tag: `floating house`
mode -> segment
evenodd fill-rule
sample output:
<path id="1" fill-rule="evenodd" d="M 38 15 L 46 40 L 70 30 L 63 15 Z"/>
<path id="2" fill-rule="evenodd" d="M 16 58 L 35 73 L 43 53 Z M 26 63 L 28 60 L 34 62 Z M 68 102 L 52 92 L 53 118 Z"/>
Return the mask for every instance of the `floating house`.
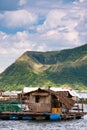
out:
<path id="1" fill-rule="evenodd" d="M 80 109 L 77 104 L 76 106 L 76 101 L 72 98 L 73 96 L 67 91 L 58 91 L 56 92 L 50 89 L 40 89 L 39 87 L 39 89 L 25 93 L 21 92 L 23 93 L 18 94 L 17 100 L 19 100 L 24 104 L 28 106 L 28 110 L 24 109 L 24 110 L 20 112 L 14 111 L 4 111 L 0 112 L 0 119 L 18 120 L 25 120 L 42 119 L 59 120 L 73 119 L 77 118 L 81 118 L 85 113 L 83 111 L 83 107 Z M 71 111 L 74 110 L 75 110 L 75 112 Z"/>
<path id="2" fill-rule="evenodd" d="M 60 113 L 69 112 L 69 110 L 71 110 L 75 103 L 75 100 L 73 100 L 71 95 L 66 91 L 67 92 L 63 91 L 60 91 L 56 92 L 52 90 L 48 89 L 49 90 L 44 89 L 40 89 L 41 88 L 37 89 L 37 90 L 26 93 L 22 93 L 18 95 L 18 99 L 23 101 L 28 105 L 29 109 L 29 111 L 39 113 L 37 112 L 42 113 Z"/>

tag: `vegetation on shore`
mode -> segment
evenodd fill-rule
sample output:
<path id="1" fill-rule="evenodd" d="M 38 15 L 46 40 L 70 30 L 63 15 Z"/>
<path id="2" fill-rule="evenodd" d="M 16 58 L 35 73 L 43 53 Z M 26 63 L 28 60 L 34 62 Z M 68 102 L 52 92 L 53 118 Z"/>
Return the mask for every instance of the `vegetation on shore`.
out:
<path id="1" fill-rule="evenodd" d="M 3 90 L 19 90 L 23 88 L 24 86 L 35 87 L 46 87 L 50 86 L 55 87 L 71 87 L 75 89 L 87 89 L 87 44 L 84 45 L 76 48 L 58 51 L 42 52 L 37 52 L 29 51 L 25 52 L 22 56 L 17 59 L 16 62 L 9 66 L 4 72 L 0 74 L 0 89 Z"/>

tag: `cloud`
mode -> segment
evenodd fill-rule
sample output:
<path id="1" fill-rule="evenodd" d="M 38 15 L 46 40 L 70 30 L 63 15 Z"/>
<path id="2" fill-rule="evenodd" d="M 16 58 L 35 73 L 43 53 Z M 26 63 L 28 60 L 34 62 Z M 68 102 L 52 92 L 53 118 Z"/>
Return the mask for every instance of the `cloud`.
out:
<path id="1" fill-rule="evenodd" d="M 38 9 L 43 9 L 47 10 L 50 9 L 57 8 L 61 7 L 62 9 L 62 5 L 65 6 L 62 4 L 67 4 L 65 5 L 70 4 L 71 4 L 75 1 L 79 1 L 82 2 L 86 0 L 0 0 L 0 10 L 4 11 L 9 10 L 15 10 L 21 8 L 27 8 L 25 7 L 33 9 L 32 8 L 34 9 L 36 7 Z"/>
<path id="2" fill-rule="evenodd" d="M 19 0 L 19 5 L 21 6 L 26 4 L 27 2 L 27 0 Z"/>
<path id="3" fill-rule="evenodd" d="M 0 60 L 1 62 L 3 58 L 3 65 L 7 64 L 12 63 L 13 59 L 17 59 L 20 55 L 26 51 L 43 51 L 58 50 L 70 48 L 79 46 L 83 44 L 87 43 L 87 0 L 36 0 L 15 0 L 8 5 L 7 1 L 8 2 L 13 1 L 11 0 L 5 0 L 1 1 L 0 6 L 0 8 L 2 4 L 3 11 L 0 12 L 0 31 L 1 29 L 0 36 Z M 6 58 L 7 59 L 9 60 L 7 62 Z M 3 2 L 3 1 L 4 1 L 4 5 Z M 6 59 L 6 64 L 5 62 Z"/>
<path id="4" fill-rule="evenodd" d="M 24 10 L 11 11 L 7 11 L 3 14 L 0 14 L 0 19 L 4 21 L 3 23 L 8 27 L 14 28 L 14 29 L 18 27 L 25 28 L 25 30 L 21 32 L 19 32 L 19 31 L 14 34 L 4 34 L 2 42 L 3 42 L 4 46 L 2 49 L 6 48 L 4 49 L 3 53 L 6 53 L 6 49 L 8 54 L 8 47 L 9 49 L 11 44 L 11 53 L 13 52 L 18 53 L 16 52 L 21 53 L 27 50 L 35 50 L 42 51 L 53 50 L 57 50 L 65 48 L 69 48 L 77 46 L 83 43 L 83 40 L 85 43 L 86 36 L 86 20 L 87 22 L 86 15 L 86 8 L 83 9 L 83 5 L 82 7 L 78 2 L 78 8 L 76 4 L 72 4 L 72 6 L 68 5 L 68 8 L 62 8 L 56 9 L 52 9 L 44 16 L 44 20 L 40 25 L 38 20 L 38 24 L 36 24 L 37 22 L 37 15 L 31 13 L 27 10 L 22 9 Z M 30 27 L 32 32 L 29 31 Z M 39 15 L 38 17 L 40 17 Z M 84 24 L 85 26 L 83 26 Z M 12 22 L 9 22 L 10 21 Z M 34 25 L 35 24 L 37 25 Z M 80 33 L 81 32 L 83 33 Z M 19 50 L 21 51 L 18 51 Z"/>
<path id="5" fill-rule="evenodd" d="M 32 46 L 30 42 L 29 41 L 29 34 L 26 32 L 17 32 L 17 33 L 12 35 L 8 35 L 4 33 L 1 32 L 0 35 L 0 54 L 3 54 L 8 55 L 13 54 L 13 53 L 18 55 L 19 54 L 24 52 L 22 51 L 25 51 L 27 49 L 31 50 Z"/>
<path id="6" fill-rule="evenodd" d="M 41 33 L 41 35 L 43 38 L 44 39 L 52 41 L 50 40 L 54 41 L 53 40 L 57 42 L 57 44 L 60 44 L 60 40 L 61 41 L 63 41 L 62 45 L 65 44 L 64 40 L 65 41 L 67 41 L 67 47 L 70 41 L 70 44 L 74 42 L 75 44 L 79 43 L 79 37 L 78 33 L 75 28 L 76 28 L 76 27 L 78 24 L 77 20 L 76 22 L 76 17 L 74 18 L 69 18 L 71 17 L 69 12 L 66 10 L 67 11 L 61 10 L 51 10 L 48 14 L 46 19 L 42 25 L 38 26 L 37 30 L 40 35 Z M 73 14 L 72 14 L 73 16 L 72 17 L 75 15 Z M 60 46 L 62 46 L 60 45 L 58 45 Z"/>
<path id="7" fill-rule="evenodd" d="M 57 28 L 60 24 L 61 20 L 65 15 L 64 11 L 58 10 L 51 10 L 48 14 L 44 23 L 44 24 L 38 27 L 37 30 L 37 31 L 41 32 L 39 31 L 43 32 L 41 31 L 46 31 L 50 29 Z"/>
<path id="8" fill-rule="evenodd" d="M 80 3 L 82 3 L 86 1 L 87 0 L 79 0 Z"/>
<path id="9" fill-rule="evenodd" d="M 46 19 L 43 24 L 37 27 L 37 30 L 40 35 L 46 40 L 44 41 L 48 40 L 50 42 L 57 43 L 58 47 L 63 46 L 65 47 L 65 43 L 67 48 L 70 47 L 78 46 L 82 44 L 87 42 L 86 38 L 87 34 L 87 16 L 86 11 L 87 13 L 87 8 L 83 5 L 86 5 L 87 3 L 87 1 L 84 0 L 84 1 L 80 1 L 80 3 L 78 1 L 75 5 L 74 2 L 72 5 L 68 5 L 68 8 L 64 9 L 66 8 L 55 9 L 57 10 L 54 9 L 48 12 L 47 17 L 46 15 Z M 84 3 L 82 4 L 81 4 L 82 2 Z"/>
<path id="10" fill-rule="evenodd" d="M 73 0 L 71 0 L 72 4 L 69 4 L 69 3 L 68 0 L 64 1 L 59 1 L 55 0 L 55 3 L 53 0 L 49 2 L 49 1 L 35 1 L 35 4 L 31 3 L 34 1 L 27 1 L 28 0 L 22 1 L 18 1 L 24 5 L 27 2 L 27 4 L 30 8 L 29 3 L 36 7 L 40 7 L 40 10 L 43 4 L 42 12 L 40 12 L 40 14 L 36 12 L 35 11 L 36 8 L 32 8 L 34 12 L 35 13 L 32 13 L 28 10 L 24 9 L 12 11 L 7 11 L 3 13 L 0 14 L 0 18 L 3 25 L 11 29 L 11 28 L 15 29 L 16 28 L 23 28 L 24 31 L 20 32 L 19 31 L 15 34 L 10 37 L 9 35 L 9 42 L 11 41 L 16 43 L 16 38 L 18 43 L 19 41 L 20 47 L 27 44 L 25 44 L 24 41 L 27 43 L 29 43 L 28 42 L 33 44 L 32 50 L 33 50 L 35 46 L 37 49 L 38 50 L 42 47 L 36 47 L 36 44 L 38 46 L 44 46 L 43 48 L 47 50 L 52 50 L 53 45 L 55 49 L 63 48 L 63 45 L 70 48 L 81 44 L 84 42 L 82 41 L 86 42 L 86 35 L 87 27 L 86 23 L 87 19 L 86 14 L 87 9 L 85 8 L 83 8 L 86 1 L 81 1 L 81 0 L 76 3 L 73 3 Z M 47 12 L 43 13 L 45 10 L 46 8 L 47 10 Z M 48 8 L 48 4 L 52 5 Z M 63 2 L 68 3 L 68 4 L 63 4 Z M 62 3 L 62 7 L 59 8 L 59 7 Z M 60 3 L 58 6 L 58 8 L 57 9 L 57 4 Z M 57 46 L 57 48 L 56 47 L 54 44 L 58 45 Z M 38 20 L 43 20 L 42 22 Z M 28 32 L 26 33 L 24 35 L 24 32 Z M 46 7 L 45 5 L 46 3 Z"/>
<path id="11" fill-rule="evenodd" d="M 9 35 L 5 33 L 1 32 L 0 33 L 0 55 L 5 55 L 3 56 L 7 55 L 5 56 L 10 55 L 8 56 L 13 55 L 15 55 L 16 58 L 26 51 L 33 51 L 33 50 L 37 51 L 39 50 L 40 52 L 40 48 L 43 52 L 43 50 L 46 51 L 43 49 L 47 49 L 44 47 L 47 47 L 45 43 L 44 45 L 44 42 L 41 41 L 41 44 L 39 40 L 41 39 L 37 38 L 37 35 L 35 35 L 35 39 L 30 33 L 26 31 L 22 31 L 24 32 L 18 32 L 15 34 L 9 34 Z"/>
<path id="12" fill-rule="evenodd" d="M 0 14 L 0 19 L 3 26 L 14 28 L 19 27 L 25 27 L 23 28 L 30 27 L 28 26 L 37 22 L 37 16 L 34 14 L 26 10 L 17 10 L 15 11 L 7 11 L 3 13 L 5 14 Z"/>

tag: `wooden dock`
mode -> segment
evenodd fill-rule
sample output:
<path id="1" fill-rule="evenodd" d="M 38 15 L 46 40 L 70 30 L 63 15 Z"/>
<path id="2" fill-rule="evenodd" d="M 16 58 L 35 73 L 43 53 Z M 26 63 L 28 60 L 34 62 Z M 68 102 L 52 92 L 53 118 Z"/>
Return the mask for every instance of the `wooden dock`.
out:
<path id="1" fill-rule="evenodd" d="M 59 114 L 45 113 L 39 113 L 25 112 L 1 112 L 0 115 L 0 119 L 5 120 L 12 120 L 10 119 L 15 120 L 42 120 L 40 119 L 45 120 L 50 120 L 50 116 L 53 115 L 55 115 L 61 117 L 57 119 L 60 120 L 64 120 L 75 119 L 79 119 L 85 115 L 86 113 L 87 115 L 87 113 L 82 112 L 84 113 L 80 112 L 73 112 L 75 113 L 72 112 L 63 114 Z M 58 120 L 54 118 L 53 120 Z"/>
<path id="2" fill-rule="evenodd" d="M 6 109 L 6 105 L 5 104 L 5 109 L 1 109 L 0 115 L 0 119 L 3 120 L 42 120 L 50 120 L 54 121 L 74 119 L 79 119 L 85 115 L 86 113 L 87 115 L 86 111 L 85 113 L 83 107 L 83 102 L 80 104 L 82 104 L 80 107 L 77 101 L 73 100 L 72 96 L 67 92 L 61 91 L 55 92 L 52 90 L 41 89 L 39 88 L 40 89 L 30 92 L 26 93 L 22 93 L 18 94 L 18 98 L 15 100 L 20 101 L 21 105 L 21 111 L 17 110 L 19 109 L 12 109 L 11 105 L 13 106 L 14 104 L 13 105 L 10 103 L 9 107 L 7 106 L 8 109 Z M 22 108 L 22 101 L 26 106 L 27 104 L 28 109 L 24 108 Z M 2 101 L 1 104 L 3 104 Z M 8 108 L 10 107 L 11 109 Z M 15 108 L 15 105 L 14 107 Z"/>

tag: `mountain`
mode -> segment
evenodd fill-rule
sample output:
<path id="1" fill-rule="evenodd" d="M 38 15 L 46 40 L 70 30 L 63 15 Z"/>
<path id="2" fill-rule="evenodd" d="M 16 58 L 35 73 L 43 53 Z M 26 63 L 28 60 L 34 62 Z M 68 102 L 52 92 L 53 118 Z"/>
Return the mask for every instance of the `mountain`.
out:
<path id="1" fill-rule="evenodd" d="M 87 44 L 84 45 L 76 48 L 63 50 L 59 51 L 42 52 L 28 51 L 26 52 L 20 57 L 2 73 L 0 75 L 0 89 L 7 90 L 19 90 L 23 88 L 25 86 L 41 87 L 45 86 L 46 87 L 50 86 L 55 87 L 61 87 L 59 86 L 66 87 L 71 87 L 75 89 L 87 89 Z"/>

